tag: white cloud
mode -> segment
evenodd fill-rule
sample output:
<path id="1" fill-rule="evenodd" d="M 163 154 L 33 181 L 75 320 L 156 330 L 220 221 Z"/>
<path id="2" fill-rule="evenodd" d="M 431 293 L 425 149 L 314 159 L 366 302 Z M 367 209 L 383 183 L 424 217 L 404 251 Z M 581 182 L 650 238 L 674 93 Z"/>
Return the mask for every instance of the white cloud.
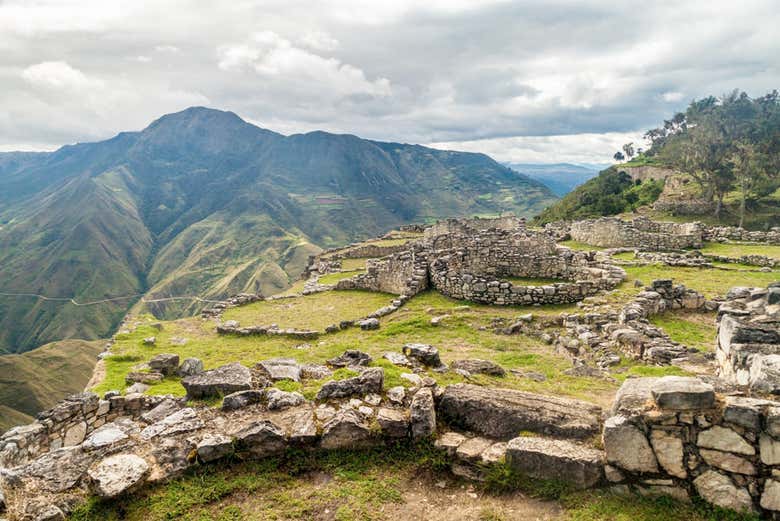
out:
<path id="1" fill-rule="evenodd" d="M 21 72 L 22 76 L 32 87 L 37 88 L 65 91 L 75 91 L 83 89 L 101 89 L 103 86 L 103 82 L 96 79 L 89 78 L 79 70 L 72 67 L 67 62 L 58 61 L 54 62 L 44 62 L 29 66 Z"/>
<path id="2" fill-rule="evenodd" d="M 302 36 L 299 40 L 300 44 L 304 47 L 306 47 L 315 51 L 335 51 L 339 46 L 339 41 L 327 33 L 322 31 L 311 31 Z"/>
<path id="3" fill-rule="evenodd" d="M 684 99 L 684 95 L 682 92 L 672 91 L 662 93 L 662 97 L 664 101 L 673 103 L 681 101 Z"/>

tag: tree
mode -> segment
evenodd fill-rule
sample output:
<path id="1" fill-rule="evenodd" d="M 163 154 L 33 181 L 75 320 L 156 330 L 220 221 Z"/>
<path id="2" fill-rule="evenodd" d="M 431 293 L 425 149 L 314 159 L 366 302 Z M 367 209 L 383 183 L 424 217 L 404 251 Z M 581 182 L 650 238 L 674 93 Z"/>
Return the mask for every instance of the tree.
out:
<path id="1" fill-rule="evenodd" d="M 621 151 L 617 151 L 613 156 L 614 159 L 619 162 L 625 160 L 625 157 Z"/>
<path id="2" fill-rule="evenodd" d="M 755 187 L 759 184 L 765 173 L 761 155 L 757 150 L 755 145 L 748 142 L 742 141 L 735 144 L 734 150 L 729 160 L 733 168 L 733 172 L 740 195 L 740 214 L 739 227 L 743 227 L 747 202 L 749 195 Z"/>
<path id="3" fill-rule="evenodd" d="M 622 148 L 623 152 L 625 153 L 625 157 L 629 159 L 629 160 L 633 157 L 634 153 L 634 151 L 633 142 L 629 142 L 631 143 L 624 144 Z"/>

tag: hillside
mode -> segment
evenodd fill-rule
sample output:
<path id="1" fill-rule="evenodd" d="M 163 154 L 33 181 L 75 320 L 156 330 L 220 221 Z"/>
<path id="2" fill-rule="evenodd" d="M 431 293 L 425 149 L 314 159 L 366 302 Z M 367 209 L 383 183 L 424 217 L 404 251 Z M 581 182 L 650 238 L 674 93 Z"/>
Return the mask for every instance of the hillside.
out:
<path id="1" fill-rule="evenodd" d="M 322 249 L 382 233 L 401 224 L 455 215 L 496 214 L 506 210 L 530 217 L 556 198 L 543 184 L 503 166 L 484 155 L 435 150 L 420 146 L 379 142 L 322 132 L 285 136 L 251 125 L 234 114 L 200 107 L 162 117 L 140 132 L 124 132 L 107 141 L 69 146 L 48 154 L 0 154 L 0 293 L 0 351 L 21 352 L 60 338 L 95 338 L 108 335 L 124 314 L 141 296 L 154 301 L 148 308 L 160 318 L 172 318 L 197 311 L 203 304 L 192 299 L 162 300 L 169 297 L 192 296 L 214 299 L 242 291 L 279 293 L 298 277 L 309 255 Z M 44 301 L 34 294 L 61 299 Z"/>
<path id="2" fill-rule="evenodd" d="M 720 98 L 710 97 L 692 102 L 685 112 L 678 113 L 657 128 L 648 130 L 645 136 L 652 146 L 634 156 L 634 145 L 628 142 L 614 157 L 619 160 L 629 158 L 627 162 L 608 168 L 543 212 L 535 221 L 540 224 L 556 220 L 568 220 L 638 211 L 660 219 L 686 218 L 700 220 L 710 224 L 731 225 L 760 230 L 780 225 L 780 94 L 776 91 L 754 99 L 743 92 L 735 91 Z"/>
<path id="3" fill-rule="evenodd" d="M 599 169 L 598 167 L 576 165 L 566 163 L 544 164 L 518 163 L 510 163 L 506 165 L 515 170 L 543 183 L 557 195 L 562 197 L 590 179 L 598 175 Z"/>
<path id="4" fill-rule="evenodd" d="M 27 353 L 0 356 L 0 431 L 15 425 L 29 423 L 37 412 L 53 406 L 66 395 L 81 392 L 90 379 L 96 355 L 101 351 L 105 343 L 104 341 L 64 340 L 45 345 Z"/>

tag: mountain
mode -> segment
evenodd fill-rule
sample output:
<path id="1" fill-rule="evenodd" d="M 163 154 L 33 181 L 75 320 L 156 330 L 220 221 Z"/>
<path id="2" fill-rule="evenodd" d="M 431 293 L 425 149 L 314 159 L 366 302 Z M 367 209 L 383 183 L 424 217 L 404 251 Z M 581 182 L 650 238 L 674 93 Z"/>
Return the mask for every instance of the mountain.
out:
<path id="1" fill-rule="evenodd" d="M 148 299 L 185 296 L 218 298 L 241 291 L 280 292 L 298 277 L 309 255 L 325 248 L 376 235 L 404 223 L 435 220 L 442 217 L 511 212 L 530 217 L 556 199 L 546 186 L 479 154 L 436 150 L 416 145 L 371 141 L 352 136 L 316 132 L 286 136 L 249 124 L 233 113 L 197 107 L 162 117 L 140 132 L 124 132 L 107 141 L 66 146 L 52 153 L 0 153 L 0 352 L 21 352 L 64 337 L 90 339 L 108 335 L 142 294 Z M 149 309 L 161 319 L 197 312 L 202 305 L 190 298 L 153 303 Z M 61 300 L 44 300 L 29 293 Z"/>
<path id="2" fill-rule="evenodd" d="M 556 195 L 563 196 L 570 192 L 580 185 L 597 175 L 606 166 L 592 165 L 577 165 L 566 163 L 544 164 L 520 163 L 508 163 L 507 166 L 518 172 L 522 173 L 533 179 L 540 181 L 553 191 Z"/>

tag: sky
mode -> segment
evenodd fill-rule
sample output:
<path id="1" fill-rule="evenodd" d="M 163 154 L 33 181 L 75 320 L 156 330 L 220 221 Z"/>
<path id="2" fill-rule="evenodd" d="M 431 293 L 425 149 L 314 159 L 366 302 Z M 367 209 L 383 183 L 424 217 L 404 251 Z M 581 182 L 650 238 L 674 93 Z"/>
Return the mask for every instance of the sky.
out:
<path id="1" fill-rule="evenodd" d="M 359 0 L 209 0 L 112 1 L 108 0 L 0 0 L 0 150 L 51 150 L 65 144 L 106 139 L 121 131 L 142 129 L 159 116 L 197 104 L 232 111 L 254 124 L 286 134 L 323 130 L 381 140 L 426 144 L 441 148 L 485 152 L 500 161 L 606 163 L 624 142 L 640 143 L 645 130 L 656 126 L 695 99 L 739 88 L 756 97 L 780 86 L 780 13 L 775 0 L 630 2 L 610 0 L 573 1 Z"/>

